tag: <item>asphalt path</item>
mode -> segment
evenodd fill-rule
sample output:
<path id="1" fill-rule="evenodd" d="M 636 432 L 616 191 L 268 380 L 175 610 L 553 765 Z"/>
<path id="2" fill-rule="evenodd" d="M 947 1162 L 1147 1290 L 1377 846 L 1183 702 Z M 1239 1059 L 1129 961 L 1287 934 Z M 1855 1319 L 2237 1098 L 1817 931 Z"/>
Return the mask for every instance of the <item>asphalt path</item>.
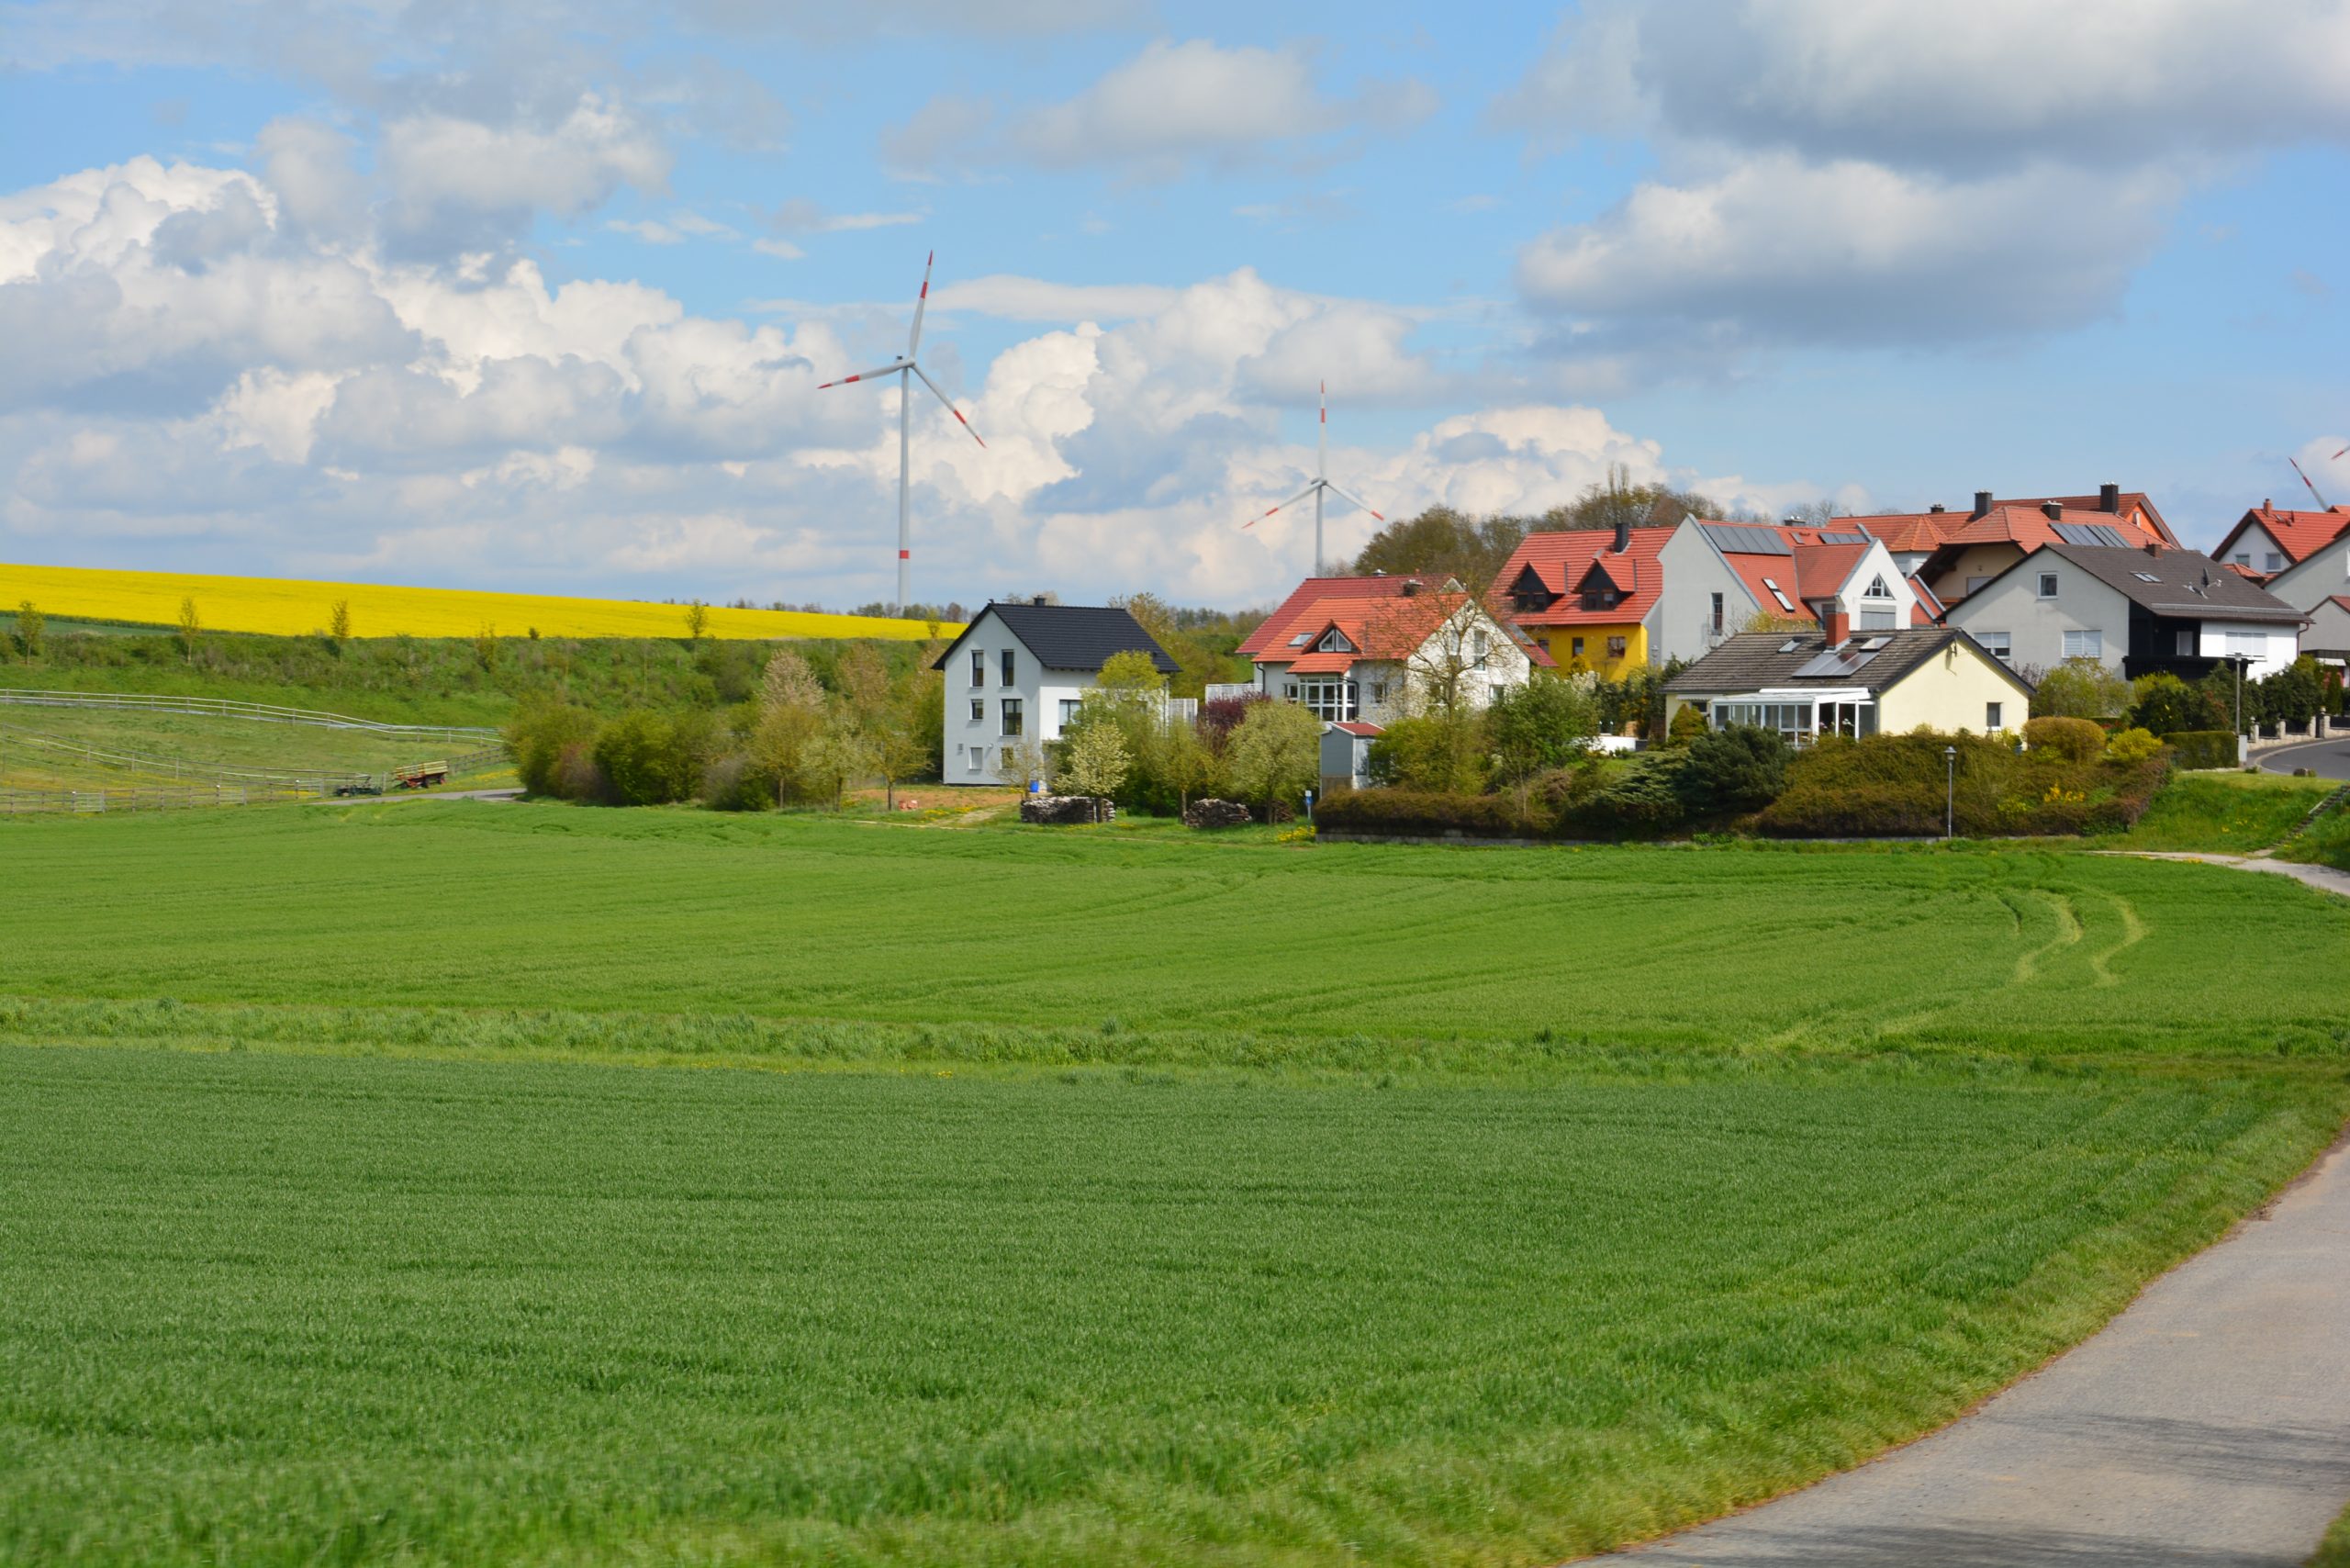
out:
<path id="1" fill-rule="evenodd" d="M 1741 1514 L 1601 1560 L 1653 1568 L 2301 1568 L 2350 1495 L 2350 1138 L 2300 1182 L 2225 1240 L 2158 1280 L 2099 1334 L 1947 1428 L 1860 1468 Z"/>
<path id="2" fill-rule="evenodd" d="M 2300 767 L 2308 767 L 2318 777 L 2339 780 L 2350 780 L 2350 738 L 2336 736 L 2311 742 L 2300 743 L 2258 754 L 2255 760 L 2263 771 L 2288 774 Z"/>

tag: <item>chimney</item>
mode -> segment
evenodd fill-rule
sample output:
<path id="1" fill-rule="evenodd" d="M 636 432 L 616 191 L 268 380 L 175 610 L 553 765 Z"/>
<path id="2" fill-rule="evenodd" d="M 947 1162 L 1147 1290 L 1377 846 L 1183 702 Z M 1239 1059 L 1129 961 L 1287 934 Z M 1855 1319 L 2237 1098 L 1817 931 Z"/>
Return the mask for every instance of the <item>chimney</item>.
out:
<path id="1" fill-rule="evenodd" d="M 2054 499 L 2050 499 L 2042 502 L 2041 509 L 2045 516 L 2053 521 L 2061 520 L 2064 510 L 2062 501 Z"/>
<path id="2" fill-rule="evenodd" d="M 1401 586 L 1401 593 L 1404 598 L 1416 597 L 1421 586 L 1418 578 L 1406 578 Z"/>
<path id="3" fill-rule="evenodd" d="M 2262 511 L 2266 512 L 2273 511 L 2273 498 L 2264 498 Z"/>
<path id="4" fill-rule="evenodd" d="M 1630 527 L 1629 521 L 1619 518 L 1616 525 L 1612 549 L 1617 553 L 1622 553 L 1628 550 L 1629 542 Z"/>
<path id="5" fill-rule="evenodd" d="M 2120 510 L 2120 492 L 2118 484 L 2107 483 L 2099 487 L 2098 509 L 2102 512 L 2118 514 Z"/>
<path id="6" fill-rule="evenodd" d="M 1849 614 L 1838 602 L 1823 601 L 1819 608 L 1827 645 L 1831 648 L 1841 646 L 1850 639 Z"/>
<path id="7" fill-rule="evenodd" d="M 2143 547 L 2146 553 L 2151 556 L 2159 556 L 2162 553 L 2163 547 L 2160 540 L 2149 540 Z"/>
<path id="8" fill-rule="evenodd" d="M 1046 607 L 1047 603 L 1047 596 L 1040 594 L 1034 597 L 1032 600 L 1032 607 Z"/>
<path id="9" fill-rule="evenodd" d="M 1929 514 L 1943 514 L 1946 510 L 1942 503 L 1935 502 L 1929 507 Z"/>
<path id="10" fill-rule="evenodd" d="M 1993 505 L 1993 493 L 1988 490 L 1978 490 L 1975 493 L 1974 509 L 1970 515 L 1971 520 L 1978 520 L 1987 515 Z"/>

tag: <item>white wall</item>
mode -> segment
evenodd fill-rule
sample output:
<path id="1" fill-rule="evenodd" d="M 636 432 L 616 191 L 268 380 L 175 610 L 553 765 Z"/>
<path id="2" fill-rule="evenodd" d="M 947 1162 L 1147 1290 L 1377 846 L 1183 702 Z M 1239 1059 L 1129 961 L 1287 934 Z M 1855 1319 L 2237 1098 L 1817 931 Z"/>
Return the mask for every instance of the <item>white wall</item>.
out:
<path id="1" fill-rule="evenodd" d="M 1098 686 L 1098 672 L 1045 669 L 991 610 L 982 613 L 944 669 L 944 782 L 952 785 L 997 785 L 997 769 L 1007 738 L 1002 734 L 1002 700 L 1016 698 L 1023 703 L 1023 735 L 1014 739 L 1046 743 L 1059 739 L 1059 700 L 1077 700 Z M 1015 654 L 1014 683 L 1007 687 L 1001 680 L 1001 655 L 1007 648 Z M 985 655 L 985 676 L 981 684 L 972 684 L 971 656 L 975 649 Z M 983 702 L 983 717 L 975 723 L 969 716 L 972 700 Z M 972 767 L 975 751 L 981 766 Z"/>
<path id="2" fill-rule="evenodd" d="M 2244 644 L 2256 638 L 2258 651 L 2252 654 L 2255 661 L 2245 670 L 2246 678 L 2255 679 L 2289 666 L 2299 653 L 2298 629 L 2264 623 L 2210 622 L 2200 622 L 2199 654 L 2205 657 L 2237 657 L 2251 650 Z"/>
<path id="3" fill-rule="evenodd" d="M 2102 633 L 2101 663 L 2119 673 L 2129 646 L 2130 606 L 2126 597 L 2085 571 L 2050 554 L 2026 562 L 2021 567 L 1950 608 L 1945 622 L 1982 640 L 1987 633 L 2007 633 L 2010 638 L 2009 666 L 2052 668 L 2063 660 L 2063 632 L 2096 629 Z M 2038 599 L 2038 578 L 2044 570 L 2058 577 L 2058 596 L 2053 601 Z"/>
<path id="4" fill-rule="evenodd" d="M 2344 537 L 2319 548 L 2301 563 L 2288 569 L 2266 585 L 2268 591 L 2288 604 L 2305 612 L 2312 611 L 2333 596 L 2350 594 L 2350 537 Z"/>
<path id="5" fill-rule="evenodd" d="M 2282 571 L 2288 559 L 2272 536 L 2258 523 L 2248 526 L 2236 537 L 2222 558 L 2223 562 L 2238 562 L 2253 570 L 2261 572 Z M 2279 563 L 2274 566 L 2268 564 L 2272 553 Z"/>
<path id="6" fill-rule="evenodd" d="M 1758 607 L 1740 580 L 1702 534 L 1695 521 L 1684 521 L 1668 539 L 1658 555 L 1664 584 L 1649 620 L 1651 663 L 1660 666 L 1675 656 L 1693 663 L 1741 628 Z M 1718 636 L 1711 632 L 1711 596 L 1718 591 L 1724 597 L 1724 631 Z"/>

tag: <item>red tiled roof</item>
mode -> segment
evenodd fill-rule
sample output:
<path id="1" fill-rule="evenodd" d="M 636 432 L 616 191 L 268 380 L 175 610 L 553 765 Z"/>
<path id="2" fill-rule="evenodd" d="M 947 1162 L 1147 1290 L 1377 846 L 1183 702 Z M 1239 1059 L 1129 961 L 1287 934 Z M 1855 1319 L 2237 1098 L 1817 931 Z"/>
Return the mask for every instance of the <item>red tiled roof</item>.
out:
<path id="1" fill-rule="evenodd" d="M 1403 589 L 1413 578 L 1337 579 L 1385 585 L 1385 592 L 1316 599 L 1292 611 L 1281 633 L 1255 654 L 1259 662 L 1286 665 L 1291 675 L 1343 674 L 1359 659 L 1396 660 L 1405 658 L 1469 599 L 1465 593 L 1431 591 L 1425 588 L 1407 595 Z M 1354 646 L 1354 651 L 1318 651 L 1311 645 L 1335 626 Z M 1304 647 L 1291 648 L 1291 640 L 1302 633 L 1310 640 Z M 1262 627 L 1249 639 L 1253 642 L 1266 631 Z"/>
<path id="2" fill-rule="evenodd" d="M 2054 537 L 2042 508 L 2047 501 L 2057 501 L 2064 510 L 2064 522 L 2101 524 L 2115 529 L 2132 543 L 2152 540 L 2175 548 L 2178 543 L 2147 497 L 2139 491 L 2121 494 L 2116 512 L 2102 510 L 2098 495 L 1998 498 L 1986 518 L 1975 520 L 1967 510 L 1886 514 L 1836 519 L 1834 529 L 1857 529 L 1883 541 L 1892 550 L 1902 552 L 1931 551 L 1947 543 L 2027 542 L 1999 528 L 2024 527 L 2035 535 L 2030 548 Z M 2002 513 L 2028 513 L 2038 519 L 2038 524 L 1993 523 Z"/>
<path id="3" fill-rule="evenodd" d="M 1912 624 L 1922 625 L 1937 623 L 1946 610 L 1946 607 L 1919 577 L 1912 576 L 1907 579 L 1917 599 L 1911 612 Z"/>
<path id="4" fill-rule="evenodd" d="M 2327 601 L 2345 610 L 2350 610 L 2350 596 L 2333 596 Z"/>
<path id="5" fill-rule="evenodd" d="M 1927 552 L 1940 546 L 1946 528 L 1953 521 L 1964 521 L 1964 514 L 1939 513 L 1891 514 L 1838 519 L 1838 524 L 1861 530 L 1884 543 L 1889 550 L 1899 552 Z"/>
<path id="6" fill-rule="evenodd" d="M 1498 612 L 1522 626 L 1544 627 L 1628 623 L 1643 620 L 1653 606 L 1663 585 L 1659 553 L 1679 525 L 1630 528 L 1626 550 L 1616 552 L 1612 530 L 1577 530 L 1528 534 L 1494 578 L 1494 595 Z M 1528 567 L 1558 601 L 1543 610 L 1518 611 L 1509 606 L 1513 588 Z M 1623 594 L 1617 603 L 1606 609 L 1583 609 L 1580 602 L 1581 586 L 1595 567 Z"/>
<path id="7" fill-rule="evenodd" d="M 1759 609 L 1765 614 L 1808 622 L 1816 619 L 1797 596 L 1792 560 L 1789 556 L 1740 554 L 1727 554 L 1724 558 Z M 1784 606 L 1773 591 L 1773 584 L 1789 602 Z"/>
<path id="8" fill-rule="evenodd" d="M 1404 584 L 1416 583 L 1424 590 L 1438 588 L 1443 579 L 1412 576 L 1399 577 L 1308 577 L 1237 647 L 1239 655 L 1253 656 L 1270 651 L 1279 651 L 1297 631 L 1309 629 L 1297 624 L 1321 601 L 1365 600 L 1371 601 L 1401 597 Z M 1318 633 L 1326 627 L 1328 617 L 1310 630 Z"/>
<path id="9" fill-rule="evenodd" d="M 1792 595 L 1800 604 L 1836 594 L 1871 547 L 1859 543 L 1828 544 L 1807 543 L 1795 544 L 1792 557 L 1796 585 Z"/>
<path id="10" fill-rule="evenodd" d="M 1370 738 L 1384 734 L 1383 726 L 1370 722 L 1356 721 L 1338 721 L 1332 723 L 1331 727 L 1353 736 Z"/>
<path id="11" fill-rule="evenodd" d="M 2256 524 L 2273 539 L 2289 565 L 2299 563 L 2350 529 L 2350 506 L 2337 505 L 2326 511 L 2301 511 L 2277 510 L 2265 505 L 2249 510 L 2211 554 L 2223 560 L 2241 534 Z"/>

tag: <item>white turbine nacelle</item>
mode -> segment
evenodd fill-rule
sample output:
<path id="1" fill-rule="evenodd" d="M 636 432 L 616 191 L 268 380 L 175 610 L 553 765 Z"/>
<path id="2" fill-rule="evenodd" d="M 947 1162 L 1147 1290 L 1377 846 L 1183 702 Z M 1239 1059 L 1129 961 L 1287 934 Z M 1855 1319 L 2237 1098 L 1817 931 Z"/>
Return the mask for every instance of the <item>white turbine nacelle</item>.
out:
<path id="1" fill-rule="evenodd" d="M 1326 477 L 1327 433 L 1326 381 L 1320 384 L 1319 430 L 1316 476 L 1313 482 L 1295 495 L 1243 523 L 1244 531 L 1311 496 L 1315 503 L 1315 543 L 1313 576 L 1324 576 L 1324 513 L 1326 494 L 1334 495 L 1369 513 L 1375 520 L 1384 524 L 1384 516 Z"/>
<path id="2" fill-rule="evenodd" d="M 906 353 L 885 366 L 857 373 L 821 386 L 818 390 L 897 375 L 901 392 L 901 472 L 899 492 L 898 567 L 896 606 L 902 612 L 909 601 L 910 539 L 910 425 L 911 386 L 907 377 L 918 377 L 983 449 L 986 444 L 964 415 L 922 369 L 916 360 L 934 252 L 925 261 L 925 268 Z"/>

